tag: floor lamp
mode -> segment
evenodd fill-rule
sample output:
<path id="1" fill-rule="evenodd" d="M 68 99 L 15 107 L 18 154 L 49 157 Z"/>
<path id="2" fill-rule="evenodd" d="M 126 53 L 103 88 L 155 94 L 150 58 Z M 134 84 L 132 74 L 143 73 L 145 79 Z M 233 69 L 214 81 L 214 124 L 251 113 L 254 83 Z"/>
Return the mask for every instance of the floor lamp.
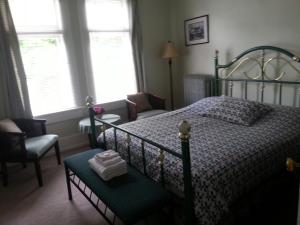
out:
<path id="1" fill-rule="evenodd" d="M 174 106 L 173 89 L 173 85 L 172 68 L 172 59 L 178 56 L 178 54 L 174 44 L 170 41 L 168 41 L 164 46 L 162 57 L 164 59 L 168 59 L 169 68 L 170 84 L 170 91 L 171 105 L 171 109 L 174 110 Z"/>

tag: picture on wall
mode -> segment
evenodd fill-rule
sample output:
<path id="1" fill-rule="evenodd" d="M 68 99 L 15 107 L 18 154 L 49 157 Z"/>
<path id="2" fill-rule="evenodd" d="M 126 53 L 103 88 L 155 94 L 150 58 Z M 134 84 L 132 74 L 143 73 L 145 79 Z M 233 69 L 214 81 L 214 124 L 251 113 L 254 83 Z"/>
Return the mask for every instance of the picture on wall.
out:
<path id="1" fill-rule="evenodd" d="M 185 34 L 186 46 L 201 44 L 208 43 L 209 41 L 209 19 L 208 15 L 203 15 L 205 16 L 196 17 L 191 19 L 185 20 Z"/>

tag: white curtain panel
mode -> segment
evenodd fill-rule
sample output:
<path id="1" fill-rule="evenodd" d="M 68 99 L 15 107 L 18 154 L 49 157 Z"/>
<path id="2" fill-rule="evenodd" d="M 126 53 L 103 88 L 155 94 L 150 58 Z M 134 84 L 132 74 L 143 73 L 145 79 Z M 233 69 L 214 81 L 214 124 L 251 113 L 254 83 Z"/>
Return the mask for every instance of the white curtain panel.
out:
<path id="1" fill-rule="evenodd" d="M 32 114 L 31 112 L 28 92 L 24 68 L 21 56 L 18 40 L 11 13 L 9 7 L 8 0 L 0 0 L 0 105 L 0 119 L 8 117 L 11 118 L 32 118 Z"/>

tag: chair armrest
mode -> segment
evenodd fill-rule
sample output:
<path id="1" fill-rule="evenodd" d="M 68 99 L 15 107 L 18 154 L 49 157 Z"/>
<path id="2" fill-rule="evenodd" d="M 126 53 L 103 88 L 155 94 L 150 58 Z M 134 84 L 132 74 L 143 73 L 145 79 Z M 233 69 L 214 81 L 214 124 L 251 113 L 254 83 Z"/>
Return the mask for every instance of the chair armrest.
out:
<path id="1" fill-rule="evenodd" d="M 155 109 L 163 109 L 164 111 L 165 107 L 165 99 L 162 98 L 158 96 L 152 94 L 148 94 L 149 100 L 150 103 L 154 110 Z"/>
<path id="2" fill-rule="evenodd" d="M 127 99 L 126 98 L 126 102 L 128 113 L 128 119 L 129 121 L 133 121 L 136 120 L 137 116 L 137 107 L 136 103 L 133 102 Z"/>
<path id="3" fill-rule="evenodd" d="M 0 156 L 4 156 L 5 158 L 6 153 L 7 153 L 12 150 L 16 150 L 21 151 L 21 154 L 22 158 L 26 159 L 26 155 L 27 155 L 25 144 L 26 134 L 25 132 L 20 133 L 12 132 L 0 132 L 0 147 L 1 151 L 0 152 Z"/>
<path id="4" fill-rule="evenodd" d="M 28 137 L 33 137 L 43 135 L 47 133 L 46 130 L 46 120 L 42 119 L 15 119 L 13 120 L 22 131 L 25 132 Z"/>

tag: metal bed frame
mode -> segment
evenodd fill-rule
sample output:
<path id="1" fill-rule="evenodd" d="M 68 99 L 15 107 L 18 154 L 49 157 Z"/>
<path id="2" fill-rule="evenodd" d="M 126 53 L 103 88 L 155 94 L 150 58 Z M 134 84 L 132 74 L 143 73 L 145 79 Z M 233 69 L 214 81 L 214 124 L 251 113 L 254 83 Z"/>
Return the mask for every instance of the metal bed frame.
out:
<path id="1" fill-rule="evenodd" d="M 91 98 L 87 101 L 87 105 L 89 109 L 89 113 L 91 125 L 92 135 L 92 147 L 98 147 L 96 134 L 97 134 L 95 123 L 95 121 L 100 121 L 103 125 L 100 131 L 102 132 L 103 136 L 104 149 L 106 149 L 106 136 L 105 134 L 107 127 L 112 127 L 114 134 L 114 150 L 118 152 L 117 138 L 116 134 L 117 130 L 126 133 L 127 137 L 126 143 L 128 159 L 128 164 L 134 167 L 131 163 L 131 146 L 130 148 L 131 136 L 141 140 L 141 145 L 143 169 L 143 174 L 148 177 L 152 179 L 147 173 L 147 165 L 145 155 L 145 143 L 153 146 L 159 149 L 159 153 L 157 157 L 157 160 L 160 171 L 160 179 L 159 181 L 164 188 L 165 186 L 165 179 L 164 166 L 165 152 L 172 155 L 182 161 L 183 170 L 184 178 L 183 176 L 184 184 L 184 224 L 189 225 L 195 224 L 195 218 L 193 197 L 193 193 L 191 171 L 190 150 L 189 145 L 190 131 L 191 127 L 187 121 L 182 121 L 179 125 L 179 132 L 178 136 L 180 139 L 182 152 L 178 153 L 149 139 L 141 137 L 133 133 L 115 125 L 102 120 L 96 117 L 95 113 L 93 109 L 93 103 Z"/>
<path id="2" fill-rule="evenodd" d="M 221 88 L 222 82 L 229 84 L 229 95 L 232 96 L 233 86 L 235 82 L 244 83 L 244 98 L 247 99 L 248 97 L 248 83 L 254 83 L 261 84 L 260 91 L 260 101 L 263 102 L 264 100 L 264 92 L 266 84 L 275 84 L 279 86 L 279 100 L 278 104 L 282 105 L 282 89 L 284 84 L 289 85 L 300 85 L 300 68 L 298 68 L 292 63 L 300 63 L 300 59 L 299 57 L 284 49 L 273 46 L 258 46 L 253 48 L 246 50 L 236 57 L 230 62 L 223 65 L 219 63 L 219 52 L 220 51 L 216 50 L 215 55 L 215 67 L 214 94 L 217 96 L 221 94 Z M 251 61 L 260 68 L 260 73 L 253 76 L 248 75 L 246 72 L 240 72 L 239 69 L 242 69 L 243 66 Z M 287 73 L 283 69 L 287 64 L 296 72 L 299 77 L 299 79 L 295 81 L 288 80 L 284 80 L 284 78 L 287 78 Z M 277 70 L 278 74 L 274 77 L 269 76 L 267 72 L 268 67 L 269 67 L 273 61 L 277 63 L 281 61 L 285 62 L 281 66 L 277 66 Z M 261 54 L 257 56 L 248 56 L 249 54 L 254 52 L 260 52 Z M 267 50 L 276 54 L 277 55 L 271 55 L 268 59 Z M 240 78 L 234 78 L 233 75 L 239 72 Z M 220 71 L 226 72 L 225 76 L 220 73 Z M 298 88 L 298 93 L 300 94 L 299 89 Z"/>
<path id="3" fill-rule="evenodd" d="M 300 75 L 300 70 L 292 62 L 300 63 L 300 58 L 288 51 L 274 46 L 258 46 L 244 51 L 230 62 L 224 65 L 220 64 L 218 58 L 219 52 L 216 50 L 215 61 L 215 68 L 214 91 L 214 95 L 217 96 L 221 94 L 221 86 L 223 82 L 228 85 L 229 83 L 229 92 L 232 97 L 233 90 L 233 86 L 235 82 L 244 83 L 244 98 L 247 99 L 248 83 L 256 83 L 261 85 L 260 92 L 260 101 L 264 102 L 264 92 L 265 84 L 268 83 L 279 85 L 279 104 L 282 104 L 282 88 L 284 84 L 291 85 L 299 85 L 300 81 L 286 81 L 282 79 L 286 77 L 286 72 L 282 72 L 274 78 L 271 78 L 267 73 L 267 68 L 273 61 L 280 60 L 289 65 Z M 158 164 L 160 168 L 160 182 L 163 187 L 164 185 L 164 163 L 165 153 L 171 154 L 182 161 L 184 185 L 184 225 L 192 225 L 196 223 L 193 198 L 193 188 L 191 172 L 190 147 L 189 148 L 190 131 L 191 127 L 187 121 L 183 121 L 179 126 L 179 136 L 181 143 L 181 153 L 178 153 L 149 139 L 141 137 L 133 133 L 115 125 L 106 122 L 96 117 L 93 108 L 93 103 L 92 98 L 87 98 L 87 105 L 89 109 L 89 113 L 90 117 L 92 134 L 92 145 L 96 147 L 97 143 L 95 120 L 103 123 L 101 130 L 103 134 L 103 141 L 106 142 L 106 137 L 105 132 L 107 127 L 112 127 L 114 134 L 114 147 L 116 151 L 118 150 L 116 130 L 124 132 L 127 136 L 127 145 L 128 163 L 131 164 L 131 147 L 130 149 L 131 136 L 141 140 L 141 145 L 143 169 L 143 174 L 147 176 L 147 163 L 145 157 L 145 143 L 149 144 L 159 149 L 158 160 Z M 260 68 L 260 74 L 253 77 L 250 76 L 246 73 L 240 73 L 247 78 L 233 78 L 233 74 L 241 69 L 243 65 L 248 62 L 256 62 Z M 252 56 L 244 58 L 247 55 L 254 52 L 262 52 L 258 59 Z M 276 55 L 266 59 L 266 51 L 271 51 L 276 53 Z M 221 75 L 220 70 L 226 70 L 226 75 Z M 280 53 L 285 56 L 285 58 L 279 57 Z"/>

